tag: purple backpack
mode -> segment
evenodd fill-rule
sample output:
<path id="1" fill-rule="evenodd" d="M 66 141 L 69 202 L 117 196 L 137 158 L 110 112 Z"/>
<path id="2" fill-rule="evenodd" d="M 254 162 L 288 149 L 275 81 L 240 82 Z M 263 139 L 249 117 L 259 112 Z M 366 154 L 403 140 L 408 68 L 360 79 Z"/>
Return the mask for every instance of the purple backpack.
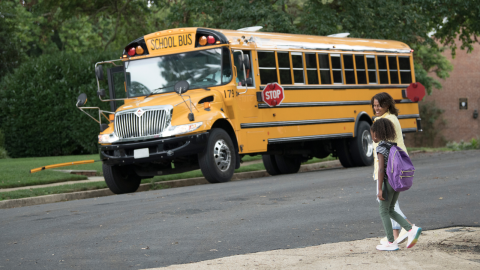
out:
<path id="1" fill-rule="evenodd" d="M 409 157 L 406 152 L 396 145 L 392 145 L 390 149 L 386 171 L 388 178 L 390 184 L 395 191 L 399 192 L 407 190 L 411 187 L 413 183 L 414 173 L 415 169 Z"/>

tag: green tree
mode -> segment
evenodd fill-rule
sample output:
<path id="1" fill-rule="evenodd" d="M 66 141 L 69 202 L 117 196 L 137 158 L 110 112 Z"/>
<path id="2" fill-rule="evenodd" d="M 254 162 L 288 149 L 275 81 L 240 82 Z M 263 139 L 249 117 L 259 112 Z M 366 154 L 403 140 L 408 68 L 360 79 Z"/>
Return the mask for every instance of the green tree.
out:
<path id="1" fill-rule="evenodd" d="M 442 84 L 437 80 L 429 75 L 428 72 L 433 72 L 441 79 L 445 79 L 449 77 L 449 73 L 453 70 L 453 66 L 447 58 L 441 54 L 444 50 L 444 47 L 440 48 L 435 46 L 415 44 L 411 47 L 415 49 L 414 54 L 415 72 L 416 80 L 422 83 L 425 87 L 428 95 L 432 94 L 433 88 L 438 89 L 442 89 Z"/>
<path id="2" fill-rule="evenodd" d="M 456 39 L 460 40 L 460 49 L 466 49 L 470 53 L 473 49 L 472 43 L 479 43 L 478 37 L 480 34 L 480 3 L 476 0 L 410 0 L 410 2 L 418 6 L 424 15 L 425 21 L 433 31 L 433 38 L 437 40 L 445 46 L 449 47 L 452 51 L 454 57 L 457 47 Z"/>
<path id="3" fill-rule="evenodd" d="M 31 23 L 33 24 L 28 12 L 16 2 L 12 1 L 0 1 L 0 80 L 6 74 L 11 72 L 21 64 L 27 57 L 30 46 L 29 44 L 32 40 L 29 34 L 31 31 L 27 29 L 19 22 Z"/>
<path id="4" fill-rule="evenodd" d="M 117 1 L 103 0 L 90 1 L 86 0 L 74 0 L 70 1 L 54 0 L 35 0 L 25 1 L 3 0 L 0 4 L 0 72 L 0 77 L 11 71 L 28 58 L 37 57 L 43 54 L 55 54 L 60 52 L 85 53 L 96 53 L 101 51 L 122 49 L 129 42 L 150 31 L 148 22 L 151 15 L 151 10 L 148 6 L 148 0 L 121 0 Z"/>

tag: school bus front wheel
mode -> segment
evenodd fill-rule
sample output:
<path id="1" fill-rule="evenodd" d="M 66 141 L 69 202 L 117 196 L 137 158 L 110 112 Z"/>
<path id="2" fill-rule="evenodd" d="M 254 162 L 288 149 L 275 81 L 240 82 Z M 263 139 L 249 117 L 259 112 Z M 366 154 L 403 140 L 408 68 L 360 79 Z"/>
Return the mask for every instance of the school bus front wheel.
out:
<path id="1" fill-rule="evenodd" d="M 138 188 L 141 182 L 141 177 L 136 174 L 135 171 L 131 165 L 124 166 L 103 164 L 103 172 L 106 184 L 113 193 L 118 194 L 130 193 L 135 192 Z"/>
<path id="2" fill-rule="evenodd" d="M 198 162 L 201 170 L 205 178 L 211 183 L 217 183 L 228 182 L 232 177 L 235 169 L 236 159 L 237 157 L 233 143 L 229 135 L 225 130 L 219 128 L 215 128 L 211 130 L 206 147 L 203 150 L 198 156 Z"/>

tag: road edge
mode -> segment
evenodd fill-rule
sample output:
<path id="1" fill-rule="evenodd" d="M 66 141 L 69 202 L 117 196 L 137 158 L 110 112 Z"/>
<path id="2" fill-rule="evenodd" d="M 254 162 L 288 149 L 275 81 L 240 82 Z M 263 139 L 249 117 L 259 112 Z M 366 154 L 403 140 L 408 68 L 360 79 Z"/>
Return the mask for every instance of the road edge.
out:
<path id="1" fill-rule="evenodd" d="M 94 198 L 115 195 L 108 189 L 96 189 L 98 190 L 83 191 L 68 193 L 56 194 L 18 199 L 0 201 L 0 209 L 4 209 L 28 206 L 67 201 Z M 141 184 L 137 192 L 150 191 L 153 185 L 157 185 L 168 188 L 176 188 L 196 185 L 211 184 L 203 177 L 198 177 L 194 178 L 190 178 Z M 338 160 L 328 161 L 302 165 L 300 169 L 299 173 L 306 172 L 316 171 L 334 168 L 341 168 L 342 166 Z M 255 178 L 269 177 L 270 175 L 264 170 L 256 171 L 237 173 L 234 174 L 231 181 L 237 181 Z"/>

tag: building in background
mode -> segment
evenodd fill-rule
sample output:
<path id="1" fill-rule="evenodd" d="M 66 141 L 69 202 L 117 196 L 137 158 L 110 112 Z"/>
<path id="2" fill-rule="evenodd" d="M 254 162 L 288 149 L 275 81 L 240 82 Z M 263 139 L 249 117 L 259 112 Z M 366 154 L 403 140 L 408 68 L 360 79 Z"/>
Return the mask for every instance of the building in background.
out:
<path id="1" fill-rule="evenodd" d="M 426 96 L 419 105 L 436 103 L 436 107 L 444 111 L 437 120 L 435 124 L 436 130 L 429 133 L 425 131 L 423 134 L 413 133 L 406 134 L 406 146 L 433 146 L 437 147 L 444 146 L 446 142 L 452 142 L 469 141 L 473 138 L 479 138 L 480 136 L 480 103 L 480 44 L 474 44 L 474 49 L 471 53 L 458 49 L 455 59 L 452 59 L 451 50 L 446 50 L 443 54 L 450 60 L 454 67 L 453 71 L 450 73 L 450 77 L 445 80 L 439 79 L 443 86 L 442 90 L 434 89 L 431 96 Z M 423 126 L 427 123 L 426 115 L 421 115 Z"/>

